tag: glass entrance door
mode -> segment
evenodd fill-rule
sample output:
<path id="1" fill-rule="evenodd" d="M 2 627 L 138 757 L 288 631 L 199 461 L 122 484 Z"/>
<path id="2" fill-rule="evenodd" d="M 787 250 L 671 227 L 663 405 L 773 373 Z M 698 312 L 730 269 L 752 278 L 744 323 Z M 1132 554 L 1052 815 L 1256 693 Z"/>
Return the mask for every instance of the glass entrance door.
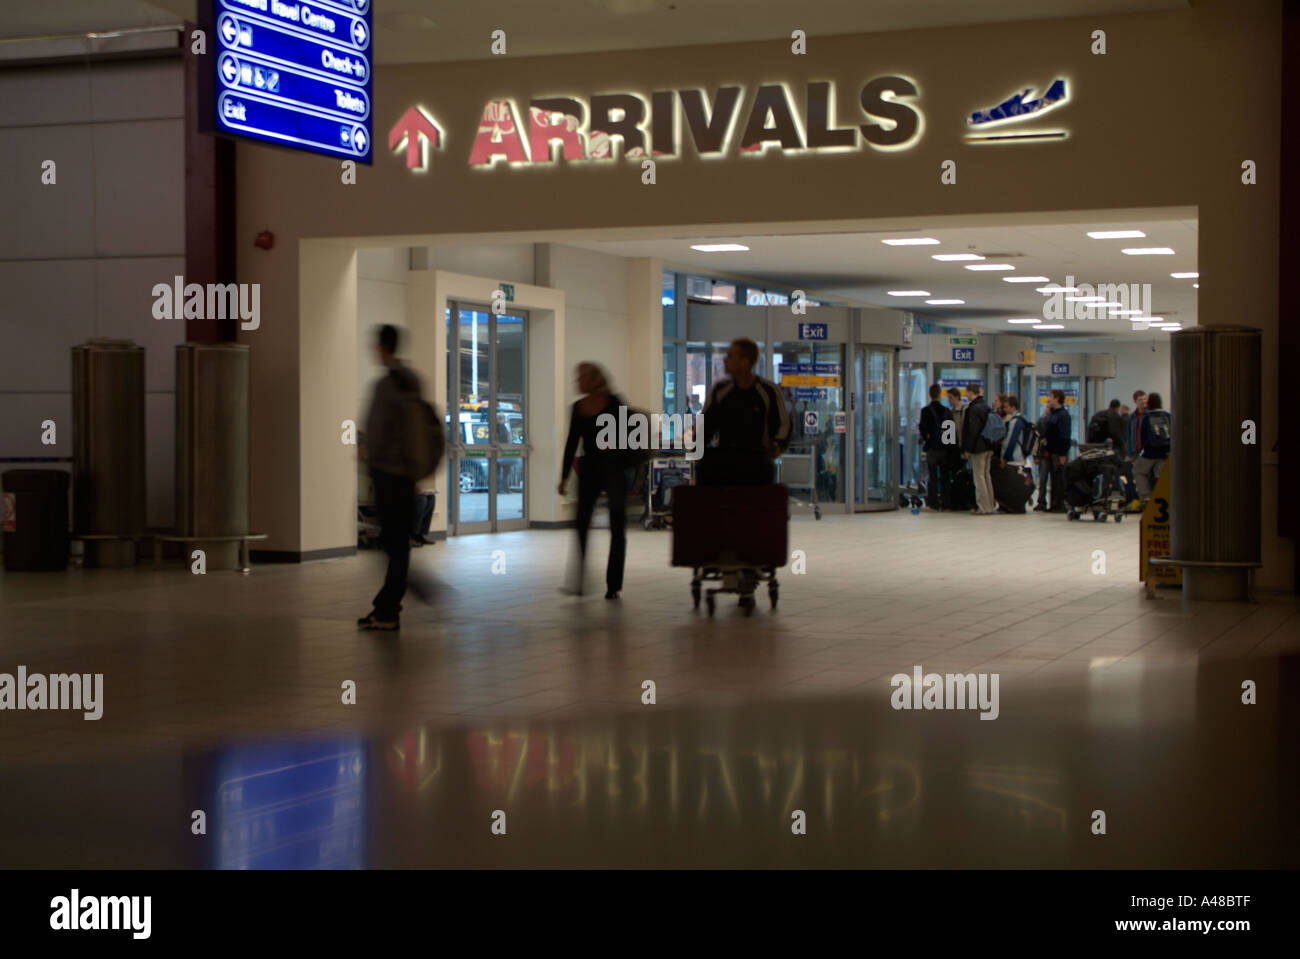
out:
<path id="1" fill-rule="evenodd" d="M 1072 437 L 1076 443 L 1083 441 L 1084 431 L 1083 417 L 1084 403 L 1081 392 L 1081 383 L 1078 377 L 1041 377 L 1037 378 L 1038 403 L 1036 416 L 1041 417 L 1047 410 L 1048 398 L 1052 390 L 1061 389 L 1065 394 L 1065 407 L 1070 416 Z"/>
<path id="2" fill-rule="evenodd" d="M 918 431 L 921 411 L 929 402 L 928 364 L 924 363 L 899 363 L 898 381 L 900 446 L 901 456 L 899 481 L 902 489 L 916 492 L 927 479 L 927 469 L 923 462 L 924 456 Z"/>
<path id="3" fill-rule="evenodd" d="M 772 351 L 772 378 L 782 389 L 791 417 L 791 444 L 779 462 L 778 481 L 788 486 L 796 499 L 807 502 L 814 497 L 819 508 L 845 503 L 846 486 L 845 439 L 847 430 L 843 378 L 844 346 L 840 344 L 804 342 L 775 342 Z"/>
<path id="4" fill-rule="evenodd" d="M 897 509 L 900 464 L 906 449 L 906 435 L 899 430 L 903 414 L 899 408 L 895 368 L 897 357 L 896 350 L 856 347 L 854 353 L 853 433 L 854 437 L 854 507 L 856 511 Z M 909 374 L 924 386 L 925 369 L 922 364 L 919 371 Z"/>
<path id="5" fill-rule="evenodd" d="M 452 303 L 447 310 L 448 376 L 448 445 L 449 535 L 525 528 L 527 524 L 526 497 L 527 458 L 526 405 L 526 314 L 493 315 L 487 308 Z"/>

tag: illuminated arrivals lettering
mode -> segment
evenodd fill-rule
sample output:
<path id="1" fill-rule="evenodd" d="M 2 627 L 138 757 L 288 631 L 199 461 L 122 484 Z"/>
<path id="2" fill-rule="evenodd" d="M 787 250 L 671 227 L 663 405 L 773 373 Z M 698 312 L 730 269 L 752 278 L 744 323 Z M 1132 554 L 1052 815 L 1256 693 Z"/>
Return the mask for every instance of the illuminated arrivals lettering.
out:
<path id="1" fill-rule="evenodd" d="M 623 158 L 680 156 L 682 143 L 681 118 L 699 156 L 722 156 L 735 138 L 741 154 L 761 154 L 771 148 L 782 150 L 847 151 L 861 149 L 862 142 L 876 150 L 902 150 L 914 145 L 922 130 L 922 117 L 916 104 L 899 99 L 918 96 L 917 84 L 901 76 L 882 76 L 865 83 L 858 97 L 866 122 L 845 126 L 837 126 L 834 83 L 827 81 L 806 83 L 801 99 L 785 84 L 759 85 L 745 115 L 740 109 L 743 91 L 739 86 L 720 86 L 710 98 L 705 91 L 692 88 L 653 92 L 648 100 L 631 92 L 593 95 L 587 105 L 571 97 L 536 98 L 529 105 L 526 147 L 512 100 L 492 100 L 485 106 L 470 156 L 471 166 L 492 166 L 498 159 L 510 164 L 581 160 L 614 160 L 614 140 L 621 142 Z M 743 114 L 745 120 L 738 138 L 732 137 Z"/>

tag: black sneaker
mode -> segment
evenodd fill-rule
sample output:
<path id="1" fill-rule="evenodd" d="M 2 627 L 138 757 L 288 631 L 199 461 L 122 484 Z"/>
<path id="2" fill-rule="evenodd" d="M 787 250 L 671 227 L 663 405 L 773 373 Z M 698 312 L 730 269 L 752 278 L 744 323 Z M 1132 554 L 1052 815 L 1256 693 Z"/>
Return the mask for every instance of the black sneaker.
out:
<path id="1" fill-rule="evenodd" d="M 358 627 L 364 630 L 389 631 L 395 631 L 399 629 L 399 622 L 397 617 L 395 616 L 390 620 L 381 619 L 373 612 L 357 621 Z"/>

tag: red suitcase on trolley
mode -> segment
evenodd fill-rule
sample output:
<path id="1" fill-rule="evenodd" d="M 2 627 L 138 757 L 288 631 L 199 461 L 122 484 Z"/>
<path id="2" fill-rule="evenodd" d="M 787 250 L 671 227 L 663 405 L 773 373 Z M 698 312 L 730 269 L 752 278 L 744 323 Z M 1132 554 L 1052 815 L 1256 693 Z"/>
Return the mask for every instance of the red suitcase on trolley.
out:
<path id="1" fill-rule="evenodd" d="M 788 561 L 788 490 L 782 485 L 744 487 L 680 486 L 673 491 L 673 542 L 672 565 L 696 568 L 720 564 L 738 564 L 776 568 L 784 567 Z"/>

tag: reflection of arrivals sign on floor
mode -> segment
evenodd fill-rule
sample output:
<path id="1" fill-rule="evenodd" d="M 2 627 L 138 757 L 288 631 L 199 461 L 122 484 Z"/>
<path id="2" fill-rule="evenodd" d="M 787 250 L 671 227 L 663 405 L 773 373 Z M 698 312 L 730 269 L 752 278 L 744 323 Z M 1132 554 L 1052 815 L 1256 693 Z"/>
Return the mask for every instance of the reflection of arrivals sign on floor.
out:
<path id="1" fill-rule="evenodd" d="M 1142 513 L 1141 526 L 1139 577 L 1145 583 L 1147 575 L 1148 556 L 1171 556 L 1171 518 L 1172 508 L 1171 485 L 1171 463 L 1167 460 L 1156 483 L 1151 497 Z M 1163 585 L 1182 585 L 1181 567 L 1160 566 L 1155 568 L 1152 573 L 1155 583 Z"/>
<path id="2" fill-rule="evenodd" d="M 819 414 L 815 411 L 805 411 L 804 416 L 804 431 L 810 433 L 814 433 L 818 431 L 819 427 Z"/>

